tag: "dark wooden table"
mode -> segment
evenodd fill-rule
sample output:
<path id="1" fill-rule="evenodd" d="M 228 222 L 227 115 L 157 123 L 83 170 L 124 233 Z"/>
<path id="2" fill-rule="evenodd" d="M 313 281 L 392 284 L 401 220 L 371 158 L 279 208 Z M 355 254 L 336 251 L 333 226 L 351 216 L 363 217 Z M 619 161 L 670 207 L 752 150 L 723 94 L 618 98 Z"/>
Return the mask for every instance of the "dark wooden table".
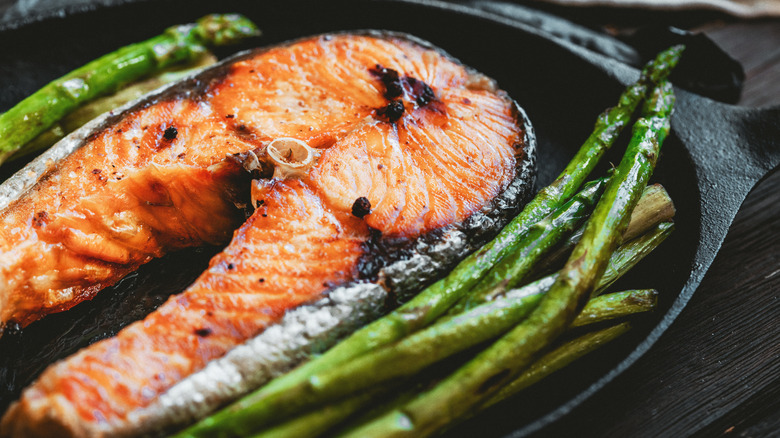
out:
<path id="1" fill-rule="evenodd" d="M 572 413 L 537 435 L 542 436 L 659 437 L 702 436 L 767 437 L 780 435 L 780 172 L 775 172 L 758 185 L 748 197 L 732 226 L 720 252 L 694 297 L 680 316 L 652 349 L 617 380 Z M 581 24 L 614 32 L 651 24 L 672 24 L 684 28 L 703 31 L 745 66 L 746 80 L 740 104 L 748 106 L 780 105 L 780 20 L 738 20 L 719 14 L 695 12 L 675 13 L 651 13 L 597 9 L 570 9 L 541 6 Z M 12 4 L 19 0 L 0 0 L 0 15 Z M 531 1 L 530 6 L 542 5 Z"/>

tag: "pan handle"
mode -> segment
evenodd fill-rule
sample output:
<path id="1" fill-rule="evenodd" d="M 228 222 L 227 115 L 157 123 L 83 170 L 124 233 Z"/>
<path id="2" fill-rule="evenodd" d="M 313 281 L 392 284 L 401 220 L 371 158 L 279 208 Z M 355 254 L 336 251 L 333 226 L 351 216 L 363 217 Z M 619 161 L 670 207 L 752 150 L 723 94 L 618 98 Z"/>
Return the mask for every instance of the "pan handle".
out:
<path id="1" fill-rule="evenodd" d="M 677 89 L 678 100 L 673 121 L 673 128 L 677 135 L 691 150 L 692 157 L 703 173 L 716 177 L 736 179 L 745 182 L 752 182 L 751 186 L 757 182 L 780 164 L 780 106 L 765 108 L 750 108 L 727 105 Z"/>
<path id="2" fill-rule="evenodd" d="M 763 178 L 780 165 L 780 106 L 765 108 L 751 108 L 734 106 L 713 101 L 704 97 L 678 89 L 676 93 L 678 97 L 672 122 L 673 133 L 687 146 L 696 170 L 703 201 L 718 209 L 728 208 L 735 213 L 751 189 Z"/>
<path id="3" fill-rule="evenodd" d="M 767 108 L 738 108 L 736 118 L 740 120 L 741 131 L 747 136 L 749 141 L 744 147 L 753 159 L 752 166 L 757 173 L 756 182 L 778 168 L 780 164 L 780 105 Z"/>

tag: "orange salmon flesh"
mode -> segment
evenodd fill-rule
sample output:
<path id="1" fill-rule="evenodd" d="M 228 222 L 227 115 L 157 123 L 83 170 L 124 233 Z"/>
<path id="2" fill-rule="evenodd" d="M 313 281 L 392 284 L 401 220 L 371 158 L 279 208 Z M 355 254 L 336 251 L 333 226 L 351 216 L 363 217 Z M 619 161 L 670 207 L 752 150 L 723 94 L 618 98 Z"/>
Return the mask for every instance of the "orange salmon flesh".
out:
<path id="1" fill-rule="evenodd" d="M 376 272 L 361 272 L 361 262 L 372 256 L 369 241 L 378 235 L 383 239 L 411 241 L 462 221 L 489 205 L 517 176 L 518 161 L 524 158 L 524 127 L 513 102 L 488 79 L 435 50 L 399 36 L 336 34 L 310 38 L 254 52 L 226 65 L 220 74 L 198 85 L 198 92 L 176 94 L 136 106 L 109 127 L 104 127 L 0 214 L 0 322 L 24 326 L 51 313 L 63 311 L 89 298 L 150 260 L 184 247 L 228 243 L 194 283 L 143 319 L 121 330 L 117 336 L 98 342 L 49 367 L 6 413 L 0 426 L 1 436 L 114 436 L 133 433 L 132 413 L 147 406 L 177 383 L 279 321 L 288 310 L 315 301 L 335 287 L 359 281 L 376 281 Z M 315 162 L 305 173 L 285 178 L 248 174 L 239 159 L 279 138 L 299 139 L 315 152 Z"/>

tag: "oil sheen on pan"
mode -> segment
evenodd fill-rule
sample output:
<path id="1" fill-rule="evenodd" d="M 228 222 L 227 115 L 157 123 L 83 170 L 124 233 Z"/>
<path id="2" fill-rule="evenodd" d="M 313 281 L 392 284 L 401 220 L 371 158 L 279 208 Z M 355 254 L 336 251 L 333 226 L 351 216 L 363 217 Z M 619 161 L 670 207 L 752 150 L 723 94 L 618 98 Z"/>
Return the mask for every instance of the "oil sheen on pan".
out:
<path id="1" fill-rule="evenodd" d="M 243 394 L 367 322 L 437 278 L 496 233 L 522 206 L 533 186 L 535 147 L 530 124 L 521 109 L 489 78 L 462 65 L 430 44 L 402 34 L 364 32 L 322 35 L 237 55 L 210 69 L 89 124 L 0 187 L 0 195 L 8 198 L 2 211 L 0 317 L 3 323 L 26 324 L 84 301 L 153 258 L 184 247 L 230 242 L 191 286 L 136 323 L 48 368 L 5 413 L 0 426 L 1 436 L 116 436 L 159 433 L 180 427 Z"/>

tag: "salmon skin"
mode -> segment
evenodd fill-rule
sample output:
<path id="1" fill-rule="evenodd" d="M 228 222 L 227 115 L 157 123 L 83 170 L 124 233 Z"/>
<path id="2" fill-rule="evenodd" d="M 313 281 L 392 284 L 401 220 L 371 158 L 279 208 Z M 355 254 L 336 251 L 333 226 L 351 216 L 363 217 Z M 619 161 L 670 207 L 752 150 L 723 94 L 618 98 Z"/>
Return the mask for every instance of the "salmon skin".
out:
<path id="1" fill-rule="evenodd" d="M 187 424 L 256 387 L 330 345 L 436 279 L 495 234 L 517 212 L 533 188 L 535 147 L 531 126 L 522 110 L 486 76 L 465 67 L 432 45 L 405 34 L 371 32 L 320 35 L 238 55 L 201 74 L 130 107 L 86 138 L 83 146 L 59 165 L 79 177 L 75 162 L 110 150 L 117 156 L 145 156 L 152 170 L 128 159 L 134 176 L 115 196 L 128 200 L 117 214 L 132 217 L 139 228 L 151 227 L 156 251 L 162 252 L 214 238 L 227 227 L 236 204 L 248 203 L 251 214 L 234 233 L 231 241 L 191 286 L 136 323 L 48 368 L 7 411 L 0 424 L 1 436 L 125 436 L 162 434 Z M 194 210 L 186 210 L 186 200 L 163 202 L 171 210 L 201 211 L 205 218 L 183 214 L 156 218 L 136 188 L 148 186 L 150 178 L 163 193 L 182 193 L 181 186 L 206 197 Z M 72 220 L 69 227 L 98 230 L 90 221 L 106 224 L 102 204 L 92 203 L 83 208 L 87 224 Z M 109 247 L 115 265 L 128 260 L 138 264 L 155 251 L 138 244 L 144 257 Z M 159 126 L 158 133 L 146 142 L 140 120 Z M 108 233 L 116 247 L 127 248 L 123 236 Z M 210 232 L 193 235 L 193 224 L 210 226 Z M 191 157 L 184 170 L 172 157 Z M 63 220 L 51 213 L 41 227 Z M 103 260 L 108 256 L 94 249 L 91 257 Z M 171 139 L 165 138 L 173 125 L 179 133 Z M 141 129 L 128 137 L 126 129 Z M 7 211 L 22 203 L 17 199 Z"/>

